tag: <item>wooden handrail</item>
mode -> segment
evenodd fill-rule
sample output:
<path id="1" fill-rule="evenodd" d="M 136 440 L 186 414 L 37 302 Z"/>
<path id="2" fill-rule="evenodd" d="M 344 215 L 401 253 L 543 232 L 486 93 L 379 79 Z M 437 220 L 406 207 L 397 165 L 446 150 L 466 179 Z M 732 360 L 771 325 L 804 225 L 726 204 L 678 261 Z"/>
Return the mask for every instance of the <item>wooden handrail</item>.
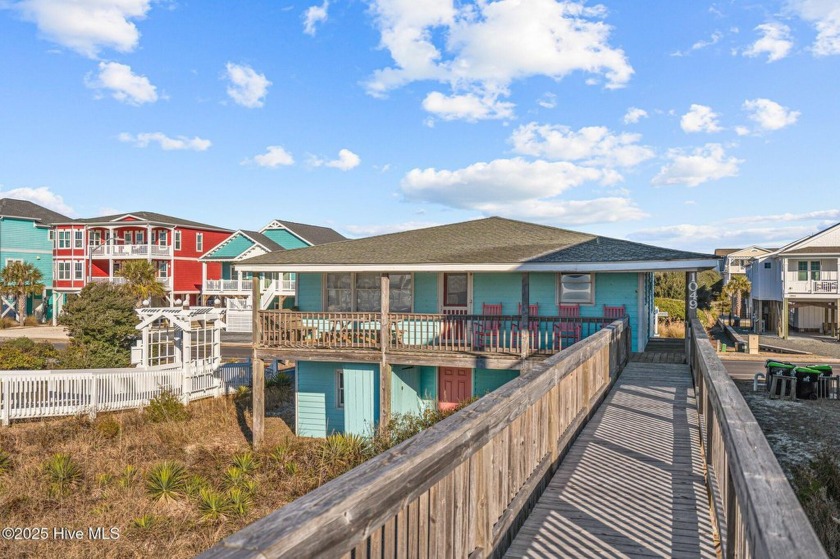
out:
<path id="1" fill-rule="evenodd" d="M 423 557 L 487 557 L 504 550 L 572 441 L 608 390 L 629 357 L 630 328 L 626 319 L 611 324 L 582 342 L 534 366 L 529 371 L 434 426 L 239 531 L 201 555 L 204 559 L 274 557 L 366 557 L 370 556 Z"/>
<path id="2" fill-rule="evenodd" d="M 704 433 L 704 450 L 713 496 L 714 510 L 720 531 L 723 557 L 800 558 L 823 559 L 827 556 L 754 416 L 715 352 L 700 320 L 692 319 L 690 328 L 691 366 L 697 392 L 697 404 Z"/>

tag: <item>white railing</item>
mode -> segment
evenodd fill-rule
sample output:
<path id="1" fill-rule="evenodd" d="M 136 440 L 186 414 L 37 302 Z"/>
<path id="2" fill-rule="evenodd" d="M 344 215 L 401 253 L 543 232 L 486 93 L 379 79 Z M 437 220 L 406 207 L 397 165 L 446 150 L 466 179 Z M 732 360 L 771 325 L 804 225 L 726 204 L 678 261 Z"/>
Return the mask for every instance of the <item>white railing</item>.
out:
<path id="1" fill-rule="evenodd" d="M 125 278 L 120 276 L 108 277 L 94 277 L 88 276 L 87 281 L 88 283 L 92 282 L 99 283 L 110 283 L 116 285 L 124 285 L 128 283 L 128 280 Z M 171 286 L 171 278 L 157 278 L 157 281 L 162 284 L 165 288 L 169 289 Z"/>
<path id="2" fill-rule="evenodd" d="M 251 292 L 252 288 L 252 280 L 243 280 L 233 279 L 231 280 L 223 279 L 221 280 L 204 280 L 203 291 L 208 294 L 211 293 L 226 293 L 247 294 Z"/>
<path id="3" fill-rule="evenodd" d="M 210 359 L 194 361 L 186 365 L 166 365 L 144 369 L 134 368 L 78 370 L 14 371 L 0 372 L 0 421 L 6 426 L 13 420 L 43 418 L 87 414 L 92 417 L 101 411 L 112 411 L 141 408 L 166 389 L 185 402 L 233 393 L 241 386 L 251 386 L 251 366 L 249 362 L 217 365 Z M 278 372 L 278 366 L 276 362 L 266 373 L 267 379 Z"/>
<path id="4" fill-rule="evenodd" d="M 798 294 L 838 294 L 838 271 L 821 271 L 817 273 L 818 279 L 815 279 L 811 272 L 803 273 L 806 279 L 800 279 L 800 273 L 795 271 L 786 273 L 785 278 L 786 292 Z"/>
<path id="5" fill-rule="evenodd" d="M 147 257 L 172 257 L 172 245 L 146 244 L 104 244 L 102 245 L 89 247 L 89 255 L 95 257 L 106 257 L 111 256 L 120 258 Z"/>

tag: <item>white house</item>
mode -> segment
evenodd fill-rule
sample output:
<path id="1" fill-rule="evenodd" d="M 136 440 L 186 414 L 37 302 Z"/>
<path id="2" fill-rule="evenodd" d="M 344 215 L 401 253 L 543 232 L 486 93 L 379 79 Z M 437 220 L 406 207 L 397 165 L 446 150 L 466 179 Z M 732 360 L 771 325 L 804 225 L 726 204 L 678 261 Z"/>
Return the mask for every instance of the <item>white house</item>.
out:
<path id="1" fill-rule="evenodd" d="M 752 285 L 750 297 L 759 326 L 766 331 L 776 331 L 781 336 L 786 337 L 789 329 L 836 334 L 838 329 L 838 307 L 840 303 L 840 292 L 838 288 L 838 264 L 840 260 L 840 222 L 820 232 L 793 242 L 775 251 L 754 257 L 745 268 Z"/>
<path id="2" fill-rule="evenodd" d="M 741 249 L 715 249 L 715 255 L 723 258 L 721 261 L 722 266 L 721 271 L 724 284 L 728 284 L 733 275 L 746 275 L 746 268 L 751 260 L 774 252 L 777 249 L 768 249 L 756 246 L 751 246 Z"/>

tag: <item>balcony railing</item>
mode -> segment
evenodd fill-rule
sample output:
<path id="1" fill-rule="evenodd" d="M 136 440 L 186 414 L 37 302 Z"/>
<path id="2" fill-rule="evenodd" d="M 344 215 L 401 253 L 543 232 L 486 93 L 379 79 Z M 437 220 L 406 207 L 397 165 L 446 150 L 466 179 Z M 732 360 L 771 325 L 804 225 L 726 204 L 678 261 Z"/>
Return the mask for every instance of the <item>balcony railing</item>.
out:
<path id="1" fill-rule="evenodd" d="M 803 281 L 798 272 L 788 272 L 786 275 L 786 292 L 796 294 L 838 294 L 838 272 L 834 271 L 821 271 L 819 274 L 819 279 L 814 279 L 809 273 Z"/>
<path id="2" fill-rule="evenodd" d="M 116 285 L 124 285 L 128 283 L 128 280 L 126 278 L 119 276 L 112 277 L 88 277 L 87 280 L 88 282 L 101 283 L 110 283 Z M 162 278 L 158 277 L 160 278 L 156 278 L 159 283 L 163 284 L 165 288 L 170 289 L 171 287 L 171 278 Z"/>
<path id="3" fill-rule="evenodd" d="M 150 256 L 153 258 L 172 256 L 172 246 L 155 244 L 150 245 L 146 244 L 104 244 L 104 245 L 89 247 L 89 252 L 92 257 L 140 258 L 146 258 Z"/>
<path id="4" fill-rule="evenodd" d="M 203 290 L 205 294 L 240 294 L 238 295 L 250 294 L 252 290 L 252 280 L 226 279 L 220 280 L 205 280 L 203 286 Z M 262 294 L 271 293 L 282 295 L 294 295 L 295 291 L 295 280 L 286 278 L 281 280 L 272 280 L 262 285 L 261 290 Z"/>
<path id="5" fill-rule="evenodd" d="M 553 354 L 595 333 L 616 319 L 598 317 L 594 318 L 534 317 L 530 319 L 526 337 L 520 329 L 520 316 L 393 313 L 388 315 L 389 331 L 385 342 L 391 351 L 404 351 L 515 354 Z M 382 349 L 381 313 L 315 313 L 280 311 L 259 311 L 261 329 L 259 343 L 262 347 L 273 348 L 323 349 Z M 524 338 L 528 340 L 527 351 L 521 350 Z"/>

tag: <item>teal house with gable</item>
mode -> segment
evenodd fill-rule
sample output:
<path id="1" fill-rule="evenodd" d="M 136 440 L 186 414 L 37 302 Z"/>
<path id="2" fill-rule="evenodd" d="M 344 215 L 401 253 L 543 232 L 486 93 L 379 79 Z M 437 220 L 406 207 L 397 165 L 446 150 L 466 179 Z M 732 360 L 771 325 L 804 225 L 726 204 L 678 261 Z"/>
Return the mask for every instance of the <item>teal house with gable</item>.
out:
<path id="1" fill-rule="evenodd" d="M 202 266 L 202 302 L 211 306 L 217 302 L 229 309 L 226 317 L 229 331 L 250 332 L 252 325 L 250 313 L 253 275 L 238 268 L 238 264 L 244 260 L 269 253 L 318 245 L 346 239 L 343 235 L 327 227 L 298 223 L 285 220 L 273 220 L 259 231 L 238 230 L 199 259 Z M 278 271 L 256 274 L 261 283 L 261 294 L 260 309 L 287 308 L 294 306 L 296 277 L 294 273 Z M 207 279 L 211 277 L 221 279 Z"/>
<path id="2" fill-rule="evenodd" d="M 238 263 L 237 269 L 257 275 L 282 271 L 298 274 L 295 289 L 296 310 L 258 310 L 260 330 L 254 340 L 255 350 L 262 359 L 295 359 L 296 431 L 299 436 L 323 437 L 335 432 L 370 434 L 378 422 L 393 414 L 417 413 L 427 407 L 452 408 L 462 401 L 481 396 L 512 380 L 536 361 L 550 357 L 617 320 L 628 321 L 632 337 L 632 351 L 642 351 L 653 333 L 653 274 L 657 271 L 696 271 L 716 267 L 719 259 L 710 255 L 675 250 L 491 216 L 484 219 L 261 255 Z"/>
<path id="3" fill-rule="evenodd" d="M 53 223 L 68 221 L 70 218 L 29 201 L 9 198 L 0 198 L 0 265 L 4 267 L 10 263 L 17 261 L 31 264 L 41 272 L 45 291 L 41 296 L 28 297 L 26 314 L 31 315 L 44 301 L 48 302 L 52 292 L 53 272 Z M 2 296 L 2 317 L 17 318 L 17 313 L 14 297 Z M 43 318 L 50 317 L 50 310 L 45 304 Z"/>

